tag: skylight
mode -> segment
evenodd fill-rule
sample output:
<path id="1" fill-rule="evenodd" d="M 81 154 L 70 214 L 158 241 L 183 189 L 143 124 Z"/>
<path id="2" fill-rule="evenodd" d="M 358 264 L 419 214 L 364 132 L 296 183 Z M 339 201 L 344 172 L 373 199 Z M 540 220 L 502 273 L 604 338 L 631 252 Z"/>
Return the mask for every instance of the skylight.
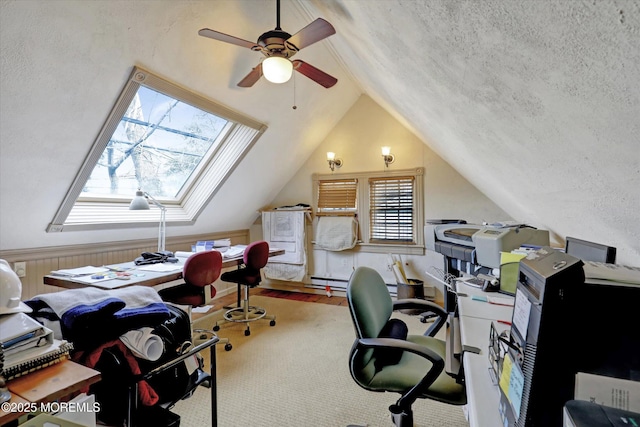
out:
<path id="1" fill-rule="evenodd" d="M 157 222 L 157 212 L 129 212 L 127 205 L 139 188 L 167 205 L 167 222 L 187 224 L 192 222 L 253 144 L 267 128 L 263 125 L 173 84 L 139 68 L 134 68 L 130 78 L 92 148 L 73 185 L 47 231 L 56 231 L 126 226 L 141 222 Z"/>
<path id="2" fill-rule="evenodd" d="M 223 140 L 219 137 L 229 122 L 225 119 L 192 106 L 149 88 L 141 86 L 134 97 L 107 145 L 83 189 L 80 197 L 99 197 L 103 195 L 115 195 L 128 198 L 140 187 L 157 198 L 177 200 L 182 188 L 187 188 L 199 167 Z"/>

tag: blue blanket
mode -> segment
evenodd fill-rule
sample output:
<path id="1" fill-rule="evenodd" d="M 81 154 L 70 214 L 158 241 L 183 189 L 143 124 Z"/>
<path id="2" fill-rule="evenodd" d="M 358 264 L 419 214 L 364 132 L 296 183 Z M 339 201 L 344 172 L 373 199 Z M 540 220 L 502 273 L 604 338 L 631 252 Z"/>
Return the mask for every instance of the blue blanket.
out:
<path id="1" fill-rule="evenodd" d="M 141 286 L 132 286 L 115 290 L 108 290 L 93 288 L 72 289 L 59 292 L 38 295 L 25 303 L 33 309 L 32 317 L 39 317 L 52 321 L 59 320 L 63 337 L 68 340 L 74 342 L 76 349 L 90 347 L 115 338 L 130 330 L 148 326 L 156 326 L 170 317 L 170 312 L 158 294 L 153 288 Z"/>

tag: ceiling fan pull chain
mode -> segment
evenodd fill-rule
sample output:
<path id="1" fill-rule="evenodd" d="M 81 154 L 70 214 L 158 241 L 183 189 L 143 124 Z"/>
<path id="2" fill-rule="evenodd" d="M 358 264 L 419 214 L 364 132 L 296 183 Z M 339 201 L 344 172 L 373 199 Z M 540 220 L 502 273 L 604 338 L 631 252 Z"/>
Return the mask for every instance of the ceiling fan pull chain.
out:
<path id="1" fill-rule="evenodd" d="M 293 104 L 292 109 L 295 110 L 297 109 L 296 100 L 296 77 L 294 73 L 293 78 Z"/>

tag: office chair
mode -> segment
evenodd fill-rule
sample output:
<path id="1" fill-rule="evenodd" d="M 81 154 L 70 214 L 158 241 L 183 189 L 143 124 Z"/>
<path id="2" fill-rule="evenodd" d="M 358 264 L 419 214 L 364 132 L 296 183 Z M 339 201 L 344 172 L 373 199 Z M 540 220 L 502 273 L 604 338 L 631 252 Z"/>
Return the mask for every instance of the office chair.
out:
<path id="1" fill-rule="evenodd" d="M 269 246 L 267 241 L 257 241 L 248 245 L 245 249 L 243 256 L 243 264 L 236 270 L 226 272 L 222 274 L 221 280 L 228 282 L 236 283 L 238 287 L 238 307 L 227 310 L 224 315 L 223 319 L 217 322 L 213 329 L 214 331 L 218 331 L 221 323 L 232 322 L 246 323 L 245 336 L 250 336 L 250 330 L 249 323 L 263 318 L 270 320 L 270 326 L 276 326 L 275 316 L 266 314 L 266 309 L 259 307 L 249 305 L 249 290 L 259 285 L 261 281 L 261 270 L 267 263 L 269 255 Z M 242 286 L 244 289 L 244 298 L 240 302 L 240 294 Z"/>
<path id="2" fill-rule="evenodd" d="M 444 371 L 446 352 L 446 342 L 433 337 L 446 322 L 447 314 L 442 308 L 428 301 L 413 299 L 393 301 L 381 276 L 373 269 L 366 267 L 358 267 L 352 275 L 347 286 L 347 300 L 357 336 L 350 353 L 349 362 L 350 373 L 357 384 L 367 390 L 379 392 L 395 392 L 401 395 L 398 401 L 389 407 L 393 423 L 398 427 L 408 427 L 413 426 L 412 404 L 419 398 L 426 398 L 450 404 L 459 405 L 466 404 L 465 387 Z M 408 308 L 421 308 L 424 312 L 429 311 L 437 312 L 438 318 L 423 335 L 409 335 L 406 324 L 399 319 L 391 317 L 393 311 Z"/>
<path id="3" fill-rule="evenodd" d="M 210 297 L 213 298 L 216 294 L 216 288 L 212 285 L 220 276 L 222 265 L 222 255 L 216 251 L 212 250 L 194 253 L 186 259 L 183 269 L 183 276 L 185 283 L 177 286 L 166 288 L 159 291 L 159 294 L 163 301 L 181 305 L 188 305 L 194 307 L 202 306 L 206 304 L 205 291 L 205 287 L 210 285 Z M 201 329 L 194 329 L 193 332 L 201 334 L 201 339 L 206 339 L 208 335 L 213 335 L 212 331 Z M 232 346 L 228 338 L 219 338 L 219 342 L 225 342 L 225 351 L 230 351 Z"/>

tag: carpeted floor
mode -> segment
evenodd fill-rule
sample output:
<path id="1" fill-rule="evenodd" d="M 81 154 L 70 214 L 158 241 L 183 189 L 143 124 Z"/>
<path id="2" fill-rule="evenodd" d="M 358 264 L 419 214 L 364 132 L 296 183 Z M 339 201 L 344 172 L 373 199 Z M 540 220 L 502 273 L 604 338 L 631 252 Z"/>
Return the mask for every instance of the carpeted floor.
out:
<path id="1" fill-rule="evenodd" d="M 347 307 L 256 296 L 251 298 L 252 304 L 265 307 L 269 313 L 277 316 L 277 325 L 271 328 L 267 320 L 251 323 L 251 336 L 244 336 L 244 324 L 224 324 L 218 334 L 231 339 L 234 348 L 228 353 L 220 346 L 217 350 L 218 396 L 218 425 L 222 427 L 249 426 L 281 427 L 320 426 L 391 426 L 388 405 L 396 401 L 398 394 L 369 392 L 357 386 L 350 376 L 347 359 L 354 337 L 353 328 Z M 413 405 L 415 425 L 421 427 L 467 427 L 461 408 L 426 400 L 419 400 Z M 194 396 L 178 404 L 173 410 L 181 416 L 181 427 L 199 427 L 211 425 L 209 390 L 201 387 Z M 415 318 L 398 313 L 414 333 L 422 333 L 426 327 Z M 195 327 L 210 327 L 215 320 L 207 319 Z M 209 354 L 202 354 L 208 361 Z"/>

